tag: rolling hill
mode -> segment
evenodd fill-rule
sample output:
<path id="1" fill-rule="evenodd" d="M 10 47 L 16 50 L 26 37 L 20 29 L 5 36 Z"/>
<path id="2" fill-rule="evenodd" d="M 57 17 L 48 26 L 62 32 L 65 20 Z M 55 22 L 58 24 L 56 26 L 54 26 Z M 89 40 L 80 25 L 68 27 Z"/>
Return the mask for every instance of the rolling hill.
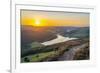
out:
<path id="1" fill-rule="evenodd" d="M 21 26 L 21 43 L 22 47 L 25 46 L 24 48 L 28 46 L 26 45 L 29 44 L 33 42 L 42 42 L 51 40 L 57 38 L 56 34 L 46 30 L 49 28 L 34 27 L 32 26 Z"/>
<path id="2" fill-rule="evenodd" d="M 89 27 L 82 27 L 78 29 L 70 32 L 66 35 L 70 37 L 83 38 L 89 38 Z"/>

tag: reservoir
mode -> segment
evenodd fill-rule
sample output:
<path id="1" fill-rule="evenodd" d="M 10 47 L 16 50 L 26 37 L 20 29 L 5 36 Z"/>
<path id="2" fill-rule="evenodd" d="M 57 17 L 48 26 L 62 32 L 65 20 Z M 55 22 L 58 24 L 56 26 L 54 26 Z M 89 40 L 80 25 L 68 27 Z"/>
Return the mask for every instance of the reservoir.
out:
<path id="1" fill-rule="evenodd" d="M 73 38 L 65 37 L 61 35 L 57 34 L 57 38 L 52 40 L 41 43 L 42 44 L 46 46 L 55 44 L 68 41 L 71 40 L 77 39 L 78 38 Z"/>

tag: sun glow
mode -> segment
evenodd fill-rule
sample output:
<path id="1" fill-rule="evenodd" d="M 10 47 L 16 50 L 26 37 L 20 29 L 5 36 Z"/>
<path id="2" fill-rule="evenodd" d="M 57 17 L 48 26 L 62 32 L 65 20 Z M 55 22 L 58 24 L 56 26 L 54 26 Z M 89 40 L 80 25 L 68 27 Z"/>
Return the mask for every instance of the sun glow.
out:
<path id="1" fill-rule="evenodd" d="M 37 27 L 42 26 L 43 26 L 43 21 L 39 19 L 34 19 L 32 25 L 35 26 L 39 26 Z"/>
<path id="2" fill-rule="evenodd" d="M 90 14 L 88 13 L 84 13 L 70 12 L 72 13 L 68 12 L 53 12 L 49 11 L 51 12 L 47 11 L 36 11 L 28 10 L 30 11 L 26 10 L 22 10 L 21 13 L 21 25 L 25 25 L 36 26 L 71 26 L 80 27 L 78 26 L 83 27 L 89 26 L 90 21 L 89 20 Z"/>
<path id="3" fill-rule="evenodd" d="M 40 20 L 35 20 L 34 26 L 41 26 L 42 24 Z"/>
<path id="4" fill-rule="evenodd" d="M 31 25 L 40 27 L 41 26 L 45 26 L 46 22 L 46 20 L 44 19 L 33 19 L 33 23 L 31 23 Z"/>

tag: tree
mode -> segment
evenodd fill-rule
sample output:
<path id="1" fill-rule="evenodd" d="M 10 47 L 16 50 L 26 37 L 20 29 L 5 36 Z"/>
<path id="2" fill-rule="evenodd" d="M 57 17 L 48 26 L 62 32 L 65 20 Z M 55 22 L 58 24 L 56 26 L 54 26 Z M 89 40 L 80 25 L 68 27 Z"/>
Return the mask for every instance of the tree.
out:
<path id="1" fill-rule="evenodd" d="M 29 58 L 25 57 L 24 60 L 26 62 L 30 62 Z"/>

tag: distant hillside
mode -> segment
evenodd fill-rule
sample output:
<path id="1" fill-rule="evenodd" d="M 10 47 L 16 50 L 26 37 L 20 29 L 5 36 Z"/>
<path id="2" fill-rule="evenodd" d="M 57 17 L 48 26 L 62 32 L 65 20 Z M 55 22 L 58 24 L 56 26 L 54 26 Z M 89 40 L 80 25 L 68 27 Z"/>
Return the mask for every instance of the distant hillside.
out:
<path id="1" fill-rule="evenodd" d="M 72 37 L 83 38 L 89 38 L 89 27 L 81 27 L 81 28 L 74 30 L 66 34 L 66 36 Z"/>
<path id="2" fill-rule="evenodd" d="M 36 27 L 23 25 L 21 27 L 21 43 L 22 47 L 26 48 L 28 44 L 29 44 L 33 42 L 43 42 L 51 40 L 57 38 L 57 34 L 59 34 L 66 37 L 70 37 L 83 38 L 88 38 L 89 36 L 89 27 L 70 27 L 60 26 L 46 27 Z"/>
<path id="3" fill-rule="evenodd" d="M 21 42 L 22 46 L 29 44 L 33 42 L 42 42 L 51 40 L 57 38 L 56 34 L 46 30 L 48 29 L 46 28 L 39 27 L 27 26 L 21 26 Z"/>

